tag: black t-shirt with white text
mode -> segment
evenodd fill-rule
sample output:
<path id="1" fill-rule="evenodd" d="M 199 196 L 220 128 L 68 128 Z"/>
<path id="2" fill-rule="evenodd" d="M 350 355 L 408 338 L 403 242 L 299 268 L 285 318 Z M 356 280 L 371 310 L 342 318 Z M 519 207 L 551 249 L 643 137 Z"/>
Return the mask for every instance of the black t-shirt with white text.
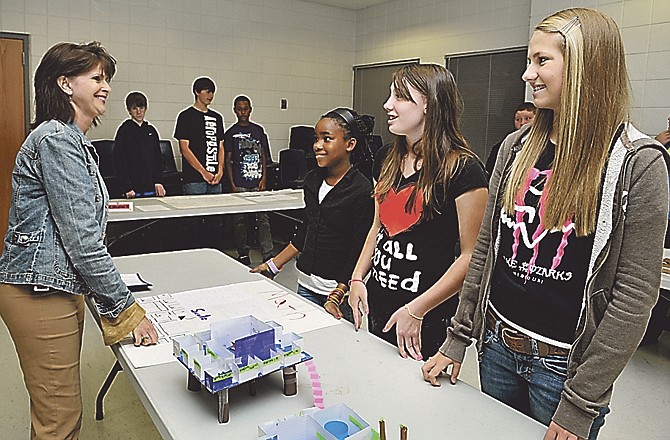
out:
<path id="1" fill-rule="evenodd" d="M 379 215 L 381 223 L 372 260 L 372 275 L 367 284 L 370 306 L 376 316 L 385 317 L 423 293 L 441 278 L 456 258 L 456 245 L 459 239 L 459 229 L 455 198 L 471 190 L 488 187 L 486 173 L 480 161 L 472 156 L 462 159 L 457 172 L 449 181 L 445 196 L 445 188 L 438 188 L 437 199 L 443 201 L 430 219 L 422 218 L 423 198 L 421 194 L 416 197 L 414 208 L 407 213 L 404 207 L 419 178 L 421 170 L 406 178 L 402 175 L 379 205 Z M 458 298 L 455 294 L 451 299 L 438 306 L 425 316 L 426 322 L 450 319 L 456 309 Z M 381 149 L 375 159 L 374 176 L 378 181 L 382 162 L 388 153 L 388 149 Z"/>
<path id="2" fill-rule="evenodd" d="M 263 176 L 263 172 L 262 163 L 263 155 L 268 146 L 268 139 L 266 133 L 260 125 L 251 122 L 246 126 L 242 126 L 236 123 L 225 132 L 224 145 L 226 153 L 232 153 L 231 157 L 233 178 L 235 186 L 245 188 L 256 188 Z"/>
<path id="3" fill-rule="evenodd" d="M 517 200 L 513 218 L 501 211 L 499 227 L 499 246 L 490 286 L 490 303 L 499 316 L 506 322 L 521 331 L 539 340 L 566 348 L 572 344 L 582 305 L 588 266 L 593 246 L 593 234 L 585 237 L 577 237 L 572 219 L 568 219 L 561 229 L 547 231 L 542 227 L 543 207 L 546 202 L 542 196 L 545 185 L 550 176 L 555 153 L 555 146 L 549 143 L 531 173 L 529 179 L 525 184 L 523 200 Z"/>
<path id="4" fill-rule="evenodd" d="M 224 126 L 223 117 L 218 113 L 210 109 L 206 112 L 202 112 L 191 106 L 180 113 L 177 119 L 174 136 L 177 140 L 188 140 L 190 149 L 206 170 L 213 174 L 218 173 L 219 157 L 219 142 L 224 139 Z M 182 157 L 182 176 L 185 183 L 203 182 L 202 176 Z"/>

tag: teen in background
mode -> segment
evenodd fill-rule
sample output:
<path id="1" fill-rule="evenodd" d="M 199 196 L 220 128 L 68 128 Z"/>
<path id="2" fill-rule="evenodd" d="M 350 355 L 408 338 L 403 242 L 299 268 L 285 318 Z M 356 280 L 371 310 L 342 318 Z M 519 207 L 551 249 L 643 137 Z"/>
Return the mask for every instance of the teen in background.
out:
<path id="1" fill-rule="evenodd" d="M 397 346 L 401 356 L 420 360 L 435 352 L 444 338 L 448 320 L 454 315 L 458 300 L 456 293 L 461 287 L 484 213 L 487 195 L 487 178 L 481 162 L 470 150 L 459 128 L 462 104 L 452 74 L 442 66 L 430 64 L 415 64 L 400 68 L 394 74 L 389 97 L 384 107 L 388 115 L 389 130 L 396 135 L 395 143 L 378 151 L 375 161 L 375 218 L 352 276 L 349 302 L 354 312 L 355 328 L 360 328 L 362 319 L 361 310 L 367 315 L 369 331 Z M 458 256 L 455 248 L 458 242 L 461 248 Z M 366 285 L 364 278 L 372 271 Z"/>
<path id="2" fill-rule="evenodd" d="M 668 124 L 667 129 L 658 134 L 655 138 L 658 141 L 666 147 L 667 148 L 665 149 L 670 148 L 670 116 L 668 116 L 668 120 L 667 122 Z"/>
<path id="3" fill-rule="evenodd" d="M 296 266 L 298 270 L 298 294 L 321 306 L 338 319 L 344 317 L 353 323 L 351 311 L 344 299 L 349 289 L 348 282 L 372 221 L 374 208 L 371 183 L 351 163 L 350 156 L 356 148 L 364 147 L 365 138 L 372 130 L 375 119 L 346 108 L 336 108 L 323 115 L 315 127 L 315 138 L 313 148 L 319 168 L 310 171 L 304 180 L 305 219 L 293 241 L 275 257 L 254 268 L 251 272 L 261 272 L 272 277 L 277 274 L 284 264 L 299 254 Z"/>
<path id="4" fill-rule="evenodd" d="M 514 115 L 514 124 L 515 130 L 518 130 L 525 125 L 532 123 L 537 110 L 534 104 L 530 102 L 525 102 L 517 106 Z M 491 176 L 493 171 L 500 147 L 504 139 L 501 140 L 492 147 L 485 165 L 486 170 L 488 175 Z"/>
<path id="5" fill-rule="evenodd" d="M 456 381 L 467 344 L 476 338 L 482 391 L 547 425 L 546 440 L 596 438 L 608 410 L 613 384 L 640 342 L 659 292 L 663 237 L 668 206 L 668 179 L 664 149 L 629 124 L 630 95 L 624 50 L 618 26 L 609 16 L 592 9 L 576 8 L 559 11 L 538 24 L 528 46 L 528 66 L 522 77 L 532 89 L 538 112 L 533 124 L 509 136 L 503 144 L 492 178 L 486 214 L 460 298 L 459 306 L 442 348 L 422 367 L 424 379 L 438 386 L 437 376 L 452 364 L 451 383 Z"/>
<path id="6" fill-rule="evenodd" d="M 263 127 L 250 120 L 252 109 L 250 98 L 239 94 L 234 100 L 233 110 L 238 121 L 226 130 L 224 135 L 225 167 L 233 193 L 262 191 L 266 190 L 267 172 L 266 164 L 272 161 L 267 154 L 269 150 L 269 141 Z M 232 214 L 232 222 L 238 256 L 238 261 L 250 267 L 251 263 L 249 254 L 250 250 L 247 234 L 247 227 L 251 221 L 257 229 L 259 246 L 264 260 L 268 259 L 272 256 L 273 244 L 268 213 L 264 212 Z"/>
<path id="7" fill-rule="evenodd" d="M 85 134 L 104 112 L 111 88 L 108 83 L 115 72 L 115 60 L 98 42 L 86 44 L 59 43 L 49 49 L 42 58 L 34 76 L 36 117 L 30 133 L 18 153 L 12 179 L 12 196 L 9 215 L 9 225 L 0 262 L 0 314 L 14 342 L 30 399 L 31 439 L 77 439 L 81 428 L 82 408 L 79 364 L 84 322 L 84 295 L 90 296 L 99 311 L 105 345 L 115 344 L 132 331 L 137 345 L 156 344 L 156 331 L 121 279 L 103 243 L 109 198 L 96 162 L 95 150 Z"/>
<path id="8" fill-rule="evenodd" d="M 178 140 L 182 159 L 183 190 L 185 195 L 208 194 L 221 194 L 221 182 L 224 172 L 223 166 L 224 160 L 224 123 L 222 115 L 210 108 L 216 89 L 214 81 L 208 77 L 200 77 L 193 81 L 192 90 L 194 97 L 194 104 L 180 112 L 176 120 L 174 137 Z M 213 224 L 221 223 L 216 220 Z"/>
<path id="9" fill-rule="evenodd" d="M 140 92 L 131 92 L 126 96 L 125 103 L 130 117 L 119 126 L 115 135 L 113 152 L 115 169 L 121 180 L 124 187 L 123 192 L 126 198 L 133 198 L 137 196 L 152 195 L 163 197 L 166 193 L 162 183 L 163 173 L 163 158 L 160 148 L 159 135 L 156 129 L 145 118 L 148 105 L 146 96 Z"/>

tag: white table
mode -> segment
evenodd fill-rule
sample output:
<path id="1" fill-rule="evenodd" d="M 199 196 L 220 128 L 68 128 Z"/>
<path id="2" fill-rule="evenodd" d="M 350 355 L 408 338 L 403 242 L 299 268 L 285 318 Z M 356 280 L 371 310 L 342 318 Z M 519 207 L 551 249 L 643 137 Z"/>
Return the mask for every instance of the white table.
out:
<path id="1" fill-rule="evenodd" d="M 303 190 L 288 189 L 286 190 L 202 195 L 138 198 L 129 200 L 125 199 L 114 199 L 113 202 L 133 202 L 133 211 L 121 211 L 110 209 L 109 214 L 109 222 L 117 222 L 137 220 L 152 220 L 165 218 L 199 216 L 244 213 L 296 209 L 304 208 Z"/>
<path id="2" fill-rule="evenodd" d="M 670 274 L 667 274 L 662 272 L 661 283 L 661 288 L 666 290 L 670 290 Z M 664 249 L 664 258 L 670 258 L 670 249 Z"/>
<path id="3" fill-rule="evenodd" d="M 474 439 L 493 438 L 500 439 L 541 438 L 547 428 L 460 381 L 455 387 L 446 383 L 440 388 L 434 388 L 422 381 L 419 362 L 400 358 L 394 347 L 363 331 L 355 332 L 349 323 L 304 333 L 306 351 L 312 354 L 322 381 L 326 406 L 343 401 L 375 427 L 380 417 L 385 417 L 389 439 L 399 439 L 397 428 L 401 423 L 409 426 L 409 437 L 418 440 L 437 438 Z M 257 381 L 255 396 L 249 396 L 245 386 L 231 390 L 230 423 L 220 425 L 217 420 L 217 397 L 205 391 L 195 392 L 187 391 L 187 371 L 177 362 L 136 369 L 130 365 L 116 345 L 113 350 L 161 435 L 166 439 L 215 438 L 255 440 L 258 424 L 293 414 L 312 405 L 311 386 L 304 365 L 298 368 L 298 395 L 290 397 L 282 395 L 282 378 L 278 373 Z M 138 271 L 155 285 L 152 291 L 141 295 L 175 292 L 258 279 L 260 275 L 248 273 L 248 268 L 216 250 L 192 250 L 115 258 L 115 264 L 122 273 Z"/>

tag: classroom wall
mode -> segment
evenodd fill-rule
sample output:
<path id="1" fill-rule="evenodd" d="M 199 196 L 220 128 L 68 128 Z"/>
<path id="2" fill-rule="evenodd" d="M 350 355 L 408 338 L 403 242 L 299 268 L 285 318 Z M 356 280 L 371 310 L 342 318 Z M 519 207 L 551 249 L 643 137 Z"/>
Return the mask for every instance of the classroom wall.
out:
<path id="1" fill-rule="evenodd" d="M 670 109 L 670 0 L 584 0 L 580 1 L 562 0 L 396 0 L 359 11 L 357 18 L 355 64 L 364 64 L 419 57 L 424 62 L 444 63 L 444 55 L 526 45 L 534 27 L 544 17 L 560 9 L 575 6 L 594 7 L 611 15 L 621 27 L 625 45 L 634 101 L 632 115 L 633 121 L 642 131 L 654 135 L 665 129 Z"/>
<path id="2" fill-rule="evenodd" d="M 385 61 L 420 57 L 422 62 L 431 62 L 444 64 L 444 55 L 449 54 L 496 49 L 514 46 L 525 46 L 528 40 L 528 25 L 531 0 L 441 0 L 396 0 L 361 10 L 357 18 L 356 35 L 356 64 L 365 64 Z"/>
<path id="3" fill-rule="evenodd" d="M 235 120 L 230 105 L 236 93 L 247 93 L 254 103 L 253 119 L 264 125 L 270 137 L 274 157 L 286 146 L 290 125 L 313 124 L 326 109 L 341 105 L 352 105 L 352 65 L 357 65 L 418 57 L 425 62 L 444 63 L 444 55 L 526 45 L 533 26 L 552 11 L 571 6 L 595 7 L 612 15 L 621 26 L 627 52 L 634 99 L 633 119 L 644 132 L 654 134 L 664 129 L 670 107 L 670 0 L 395 0 L 358 11 L 337 8 L 296 0 L 0 0 L 0 30 L 30 33 L 31 39 L 30 72 L 35 69 L 43 52 L 55 42 L 101 40 L 119 61 L 119 71 L 112 84 L 113 92 L 102 125 L 90 131 L 91 138 L 110 138 L 126 115 L 123 99 L 128 91 L 140 89 L 146 92 L 150 100 L 148 119 L 155 124 L 164 138 L 171 138 L 177 113 L 192 103 L 191 82 L 198 75 L 209 75 L 216 81 L 219 89 L 212 107 L 223 114 L 228 126 Z M 279 110 L 280 98 L 288 98 L 288 111 Z"/>
<path id="4" fill-rule="evenodd" d="M 264 126 L 270 138 L 274 157 L 287 146 L 290 126 L 297 124 L 314 124 L 325 111 L 336 106 L 351 105 L 356 15 L 354 11 L 295 0 L 187 0 L 0 0 L 0 31 L 30 33 L 31 54 L 29 67 L 31 75 L 47 48 L 60 41 L 101 41 L 118 61 L 118 71 L 111 84 L 113 89 L 102 124 L 89 132 L 89 138 L 113 138 L 117 127 L 128 116 L 123 101 L 128 91 L 141 90 L 149 96 L 148 118 L 158 129 L 162 138 L 172 138 L 175 119 L 179 111 L 193 103 L 192 82 L 197 76 L 206 75 L 216 80 L 217 90 L 212 107 L 224 115 L 226 127 L 235 122 L 231 103 L 237 94 L 247 94 L 253 102 L 252 119 Z M 280 98 L 288 99 L 288 110 L 280 110 Z M 179 149 L 173 139 L 173 148 Z"/>
<path id="5" fill-rule="evenodd" d="M 573 6 L 581 6 L 594 7 L 612 16 L 620 26 L 627 55 L 627 63 L 633 94 L 633 106 L 632 117 L 635 124 L 644 132 L 654 136 L 667 127 L 670 110 L 670 0 L 643 0 L 609 1 L 599 0 L 581 1 L 559 0 L 533 0 L 531 10 L 531 23 L 534 27 L 542 18 L 554 11 Z"/>

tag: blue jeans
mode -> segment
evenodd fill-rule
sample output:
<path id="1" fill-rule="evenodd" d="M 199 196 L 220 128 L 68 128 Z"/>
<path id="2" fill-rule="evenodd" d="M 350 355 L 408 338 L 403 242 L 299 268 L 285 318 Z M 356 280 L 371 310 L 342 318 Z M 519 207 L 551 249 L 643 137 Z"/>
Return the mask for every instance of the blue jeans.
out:
<path id="1" fill-rule="evenodd" d="M 206 216 L 202 217 L 188 217 L 181 222 L 182 228 L 181 236 L 184 242 L 181 246 L 184 248 L 214 248 L 223 249 L 223 224 L 220 216 Z M 221 184 L 211 185 L 204 181 L 200 182 L 183 183 L 183 190 L 185 195 L 222 194 L 222 189 Z"/>
<path id="2" fill-rule="evenodd" d="M 483 351 L 479 365 L 481 388 L 483 392 L 544 424 L 549 425 L 559 403 L 567 373 L 568 360 L 567 356 L 535 356 L 515 352 L 509 349 L 493 331 L 487 329 L 485 335 L 483 343 Z M 603 407 L 592 424 L 588 439 L 595 440 L 604 423 L 604 417 L 609 411 L 609 407 Z"/>
<path id="3" fill-rule="evenodd" d="M 222 194 L 222 189 L 221 184 L 211 185 L 203 181 L 204 182 L 199 182 L 183 183 L 183 190 L 185 195 L 190 195 L 213 194 Z"/>
<path id="4" fill-rule="evenodd" d="M 232 215 L 233 229 L 235 236 L 236 247 L 239 256 L 249 256 L 250 247 L 247 243 L 247 220 L 253 218 L 258 230 L 258 242 L 264 262 L 271 257 L 274 246 L 271 233 L 268 212 L 259 212 L 255 213 L 251 213 L 235 214 Z M 238 187 L 238 193 L 249 192 L 257 192 L 258 188 L 246 188 Z"/>
<path id="5" fill-rule="evenodd" d="M 327 297 L 323 295 L 314 292 L 310 290 L 299 284 L 298 283 L 297 289 L 297 293 L 302 297 L 322 307 L 324 307 Z M 339 307 L 345 319 L 350 322 L 354 324 L 353 314 L 352 310 L 348 303 L 346 297 L 345 300 Z"/>

